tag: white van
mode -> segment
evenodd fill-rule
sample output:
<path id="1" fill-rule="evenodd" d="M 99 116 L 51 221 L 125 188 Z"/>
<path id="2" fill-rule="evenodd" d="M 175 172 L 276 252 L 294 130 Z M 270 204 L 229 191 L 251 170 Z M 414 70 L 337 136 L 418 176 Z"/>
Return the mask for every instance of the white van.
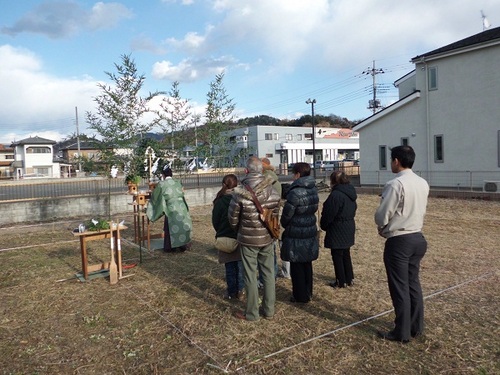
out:
<path id="1" fill-rule="evenodd" d="M 340 164 L 340 161 L 336 160 L 332 161 L 328 161 L 318 160 L 315 163 L 315 168 L 318 169 L 318 168 L 322 170 L 332 171 L 339 168 Z"/>

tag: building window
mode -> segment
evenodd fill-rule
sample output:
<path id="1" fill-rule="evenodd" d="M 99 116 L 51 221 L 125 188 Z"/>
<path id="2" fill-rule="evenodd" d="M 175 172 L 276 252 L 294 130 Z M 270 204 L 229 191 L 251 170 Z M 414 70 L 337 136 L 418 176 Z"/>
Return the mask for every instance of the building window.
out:
<path id="1" fill-rule="evenodd" d="M 14 160 L 14 155 L 5 155 L 5 159 L 8 160 Z"/>
<path id="2" fill-rule="evenodd" d="M 434 138 L 434 161 L 438 163 L 442 163 L 444 160 L 443 136 L 444 135 L 435 135 Z"/>
<path id="3" fill-rule="evenodd" d="M 406 137 L 402 138 L 401 139 L 401 145 L 406 146 L 410 145 L 409 144 L 409 139 Z"/>
<path id="4" fill-rule="evenodd" d="M 279 133 L 274 133 L 274 140 L 279 140 Z"/>
<path id="5" fill-rule="evenodd" d="M 272 140 L 272 133 L 265 133 L 265 140 Z"/>
<path id="6" fill-rule="evenodd" d="M 293 138 L 292 134 L 287 134 L 286 133 L 285 138 L 287 141 L 292 141 L 293 139 Z"/>
<path id="7" fill-rule="evenodd" d="M 308 133 L 304 134 L 304 139 L 307 140 L 312 140 L 312 133 Z"/>
<path id="8" fill-rule="evenodd" d="M 437 90 L 438 88 L 438 79 L 437 75 L 438 73 L 437 71 L 437 67 L 430 67 L 428 71 L 428 78 L 429 90 Z"/>
<path id="9" fill-rule="evenodd" d="M 388 169 L 387 168 L 387 147 L 385 146 L 379 146 L 379 169 L 384 170 Z"/>
<path id="10" fill-rule="evenodd" d="M 296 137 L 297 141 L 302 141 L 302 134 L 297 134 Z"/>
<path id="11" fill-rule="evenodd" d="M 45 176 L 49 176 L 49 168 L 43 167 L 38 167 L 34 168 L 35 173 L 44 175 Z"/>
<path id="12" fill-rule="evenodd" d="M 33 146 L 35 147 L 29 147 L 26 149 L 26 153 L 51 153 L 51 149 L 48 147 L 39 147 Z"/>
<path id="13" fill-rule="evenodd" d="M 266 157 L 268 158 L 272 158 L 273 156 L 273 154 L 271 153 L 266 153 Z"/>

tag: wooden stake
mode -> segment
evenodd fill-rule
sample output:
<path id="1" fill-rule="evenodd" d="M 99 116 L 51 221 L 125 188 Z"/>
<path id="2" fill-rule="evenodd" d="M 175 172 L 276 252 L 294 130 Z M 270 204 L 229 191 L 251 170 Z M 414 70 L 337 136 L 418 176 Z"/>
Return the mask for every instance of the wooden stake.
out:
<path id="1" fill-rule="evenodd" d="M 120 227 L 119 229 L 120 225 L 118 222 L 117 227 L 117 245 L 118 261 L 118 265 L 119 279 L 123 278 L 122 269 L 122 261 L 121 244 Z"/>
<path id="2" fill-rule="evenodd" d="M 113 285 L 117 283 L 118 281 L 117 269 L 117 265 L 115 260 L 114 247 L 114 243 L 113 228 L 111 223 L 111 260 L 110 264 L 109 269 L 110 284 Z"/>
<path id="3" fill-rule="evenodd" d="M 123 276 L 123 266 L 122 262 L 121 243 L 121 236 L 119 228 L 119 225 L 118 227 L 118 231 L 117 235 L 118 241 L 117 240 L 118 252 L 118 259 L 119 267 L 118 265 L 119 273 L 119 279 L 123 279 L 134 275 L 136 274 L 130 274 Z"/>

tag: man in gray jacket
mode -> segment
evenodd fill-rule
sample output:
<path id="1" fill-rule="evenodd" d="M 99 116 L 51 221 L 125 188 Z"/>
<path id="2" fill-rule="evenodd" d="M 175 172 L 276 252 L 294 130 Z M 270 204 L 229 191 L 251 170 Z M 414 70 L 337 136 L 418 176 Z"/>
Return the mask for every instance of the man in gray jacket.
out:
<path id="1" fill-rule="evenodd" d="M 273 215 L 279 215 L 279 206 L 280 196 L 273 187 L 273 179 L 262 175 L 262 161 L 256 157 L 251 157 L 247 160 L 246 169 L 247 175 L 241 182 L 242 186 L 235 188 L 228 212 L 229 222 L 232 228 L 238 232 L 237 239 L 241 247 L 241 252 L 244 271 L 244 275 L 247 298 L 246 312 L 236 312 L 235 317 L 251 321 L 259 320 L 259 297 L 257 277 L 257 267 L 261 268 L 264 286 L 263 290 L 262 313 L 265 318 L 272 318 L 274 314 L 275 294 L 274 256 L 273 239 L 265 225 L 260 218 L 259 212 L 253 200 L 251 189 L 263 208 L 273 209 Z"/>

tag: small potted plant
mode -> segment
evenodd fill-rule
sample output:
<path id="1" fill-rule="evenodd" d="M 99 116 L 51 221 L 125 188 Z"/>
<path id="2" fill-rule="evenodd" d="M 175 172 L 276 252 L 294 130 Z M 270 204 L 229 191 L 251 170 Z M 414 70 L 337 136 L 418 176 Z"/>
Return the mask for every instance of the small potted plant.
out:
<path id="1" fill-rule="evenodd" d="M 95 231 L 108 230 L 110 229 L 110 225 L 108 221 L 104 219 L 98 218 L 96 219 L 92 219 L 85 222 L 85 228 L 90 231 Z"/>

